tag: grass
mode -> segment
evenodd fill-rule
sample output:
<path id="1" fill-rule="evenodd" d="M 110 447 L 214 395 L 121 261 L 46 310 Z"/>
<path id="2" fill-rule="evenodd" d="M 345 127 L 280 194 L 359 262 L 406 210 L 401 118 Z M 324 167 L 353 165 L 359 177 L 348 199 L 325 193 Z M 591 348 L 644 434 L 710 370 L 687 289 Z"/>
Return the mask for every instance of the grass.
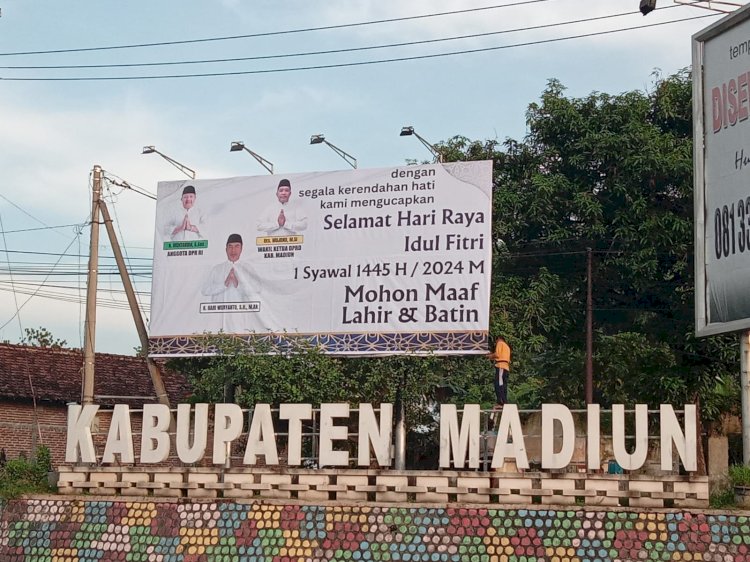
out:
<path id="1" fill-rule="evenodd" d="M 736 501 L 734 488 L 737 486 L 746 486 L 750 487 L 750 466 L 739 465 L 730 466 L 726 475 L 710 497 L 709 502 L 710 507 L 715 509 L 728 508 L 738 508 Z"/>
<path id="2" fill-rule="evenodd" d="M 728 474 L 730 482 L 734 486 L 750 486 L 750 466 L 742 465 L 734 465 L 729 468 Z"/>
<path id="3" fill-rule="evenodd" d="M 733 488 L 728 488 L 716 492 L 711 495 L 709 501 L 709 506 L 714 509 L 729 508 L 735 507 L 735 497 Z"/>

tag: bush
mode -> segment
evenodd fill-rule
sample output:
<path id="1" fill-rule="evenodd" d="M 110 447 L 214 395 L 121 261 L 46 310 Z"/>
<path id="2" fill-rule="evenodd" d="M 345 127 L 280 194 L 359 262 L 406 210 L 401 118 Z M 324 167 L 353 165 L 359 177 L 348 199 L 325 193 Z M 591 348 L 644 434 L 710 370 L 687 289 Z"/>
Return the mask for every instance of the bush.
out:
<path id="1" fill-rule="evenodd" d="M 0 498 L 8 499 L 31 493 L 42 493 L 51 491 L 48 479 L 48 473 L 51 469 L 51 457 L 49 449 L 40 445 L 37 449 L 34 460 L 28 460 L 22 457 L 9 460 L 0 469 Z"/>
<path id="2" fill-rule="evenodd" d="M 731 508 L 736 507 L 734 491 L 732 488 L 722 489 L 710 495 L 709 505 L 711 509 Z"/>
<path id="3" fill-rule="evenodd" d="M 742 465 L 732 465 L 729 469 L 728 473 L 730 481 L 733 486 L 746 486 L 750 487 L 750 466 Z"/>

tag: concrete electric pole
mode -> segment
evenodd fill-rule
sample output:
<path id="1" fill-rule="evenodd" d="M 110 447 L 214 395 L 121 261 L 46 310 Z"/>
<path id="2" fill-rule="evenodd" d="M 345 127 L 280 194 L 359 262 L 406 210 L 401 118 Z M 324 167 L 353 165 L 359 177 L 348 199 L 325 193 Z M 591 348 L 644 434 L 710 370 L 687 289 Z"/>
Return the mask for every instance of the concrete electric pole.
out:
<path id="1" fill-rule="evenodd" d="M 98 255 L 100 208 L 100 203 L 103 174 L 101 167 L 96 164 L 93 169 L 90 245 L 90 251 L 88 267 L 86 302 L 86 315 L 84 329 L 84 341 L 83 352 L 84 356 L 82 401 L 84 405 L 93 403 L 94 399 L 95 334 L 96 330 L 96 302 L 98 282 Z"/>

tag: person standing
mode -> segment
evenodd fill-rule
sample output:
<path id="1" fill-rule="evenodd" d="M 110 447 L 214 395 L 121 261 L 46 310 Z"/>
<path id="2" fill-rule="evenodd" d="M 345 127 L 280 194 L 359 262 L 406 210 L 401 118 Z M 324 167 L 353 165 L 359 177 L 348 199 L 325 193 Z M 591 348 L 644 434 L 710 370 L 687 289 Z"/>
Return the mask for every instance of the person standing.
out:
<path id="1" fill-rule="evenodd" d="M 511 358 L 511 348 L 502 336 L 498 336 L 495 343 L 495 350 L 487 356 L 494 362 L 495 371 L 494 378 L 494 387 L 497 407 L 503 407 L 507 402 L 507 391 Z"/>

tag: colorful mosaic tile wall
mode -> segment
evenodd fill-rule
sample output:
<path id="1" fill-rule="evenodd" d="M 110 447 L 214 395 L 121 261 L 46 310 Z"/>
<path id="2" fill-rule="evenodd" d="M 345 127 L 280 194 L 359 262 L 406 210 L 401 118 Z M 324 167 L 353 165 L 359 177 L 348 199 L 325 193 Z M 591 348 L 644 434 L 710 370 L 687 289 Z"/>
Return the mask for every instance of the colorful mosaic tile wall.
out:
<path id="1" fill-rule="evenodd" d="M 639 513 L 635 512 L 579 510 L 276 505 L 252 503 L 183 501 L 179 502 L 100 501 L 35 499 L 12 501 L 0 506 L 0 561 L 68 562 L 109 561 L 199 562 L 262 561 L 283 562 L 325 560 L 422 561 L 488 562 L 493 560 L 578 562 L 615 560 L 750 561 L 750 518 L 746 515 L 724 515 L 681 512 Z"/>

